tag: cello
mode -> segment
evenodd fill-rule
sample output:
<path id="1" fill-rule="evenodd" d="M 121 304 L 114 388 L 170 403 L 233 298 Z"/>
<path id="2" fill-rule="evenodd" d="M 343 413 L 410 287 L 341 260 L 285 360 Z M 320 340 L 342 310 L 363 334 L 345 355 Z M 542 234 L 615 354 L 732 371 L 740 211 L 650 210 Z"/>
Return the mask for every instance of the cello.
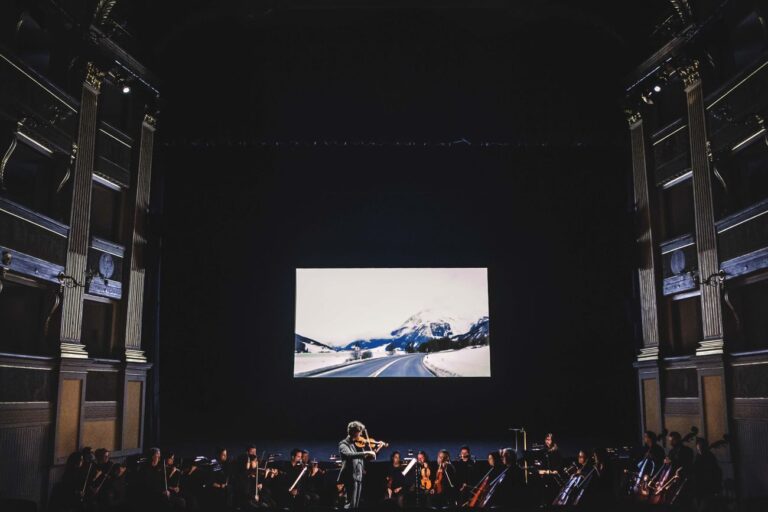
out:
<path id="1" fill-rule="evenodd" d="M 491 467 L 476 486 L 472 490 L 470 499 L 463 505 L 468 508 L 482 508 L 490 491 L 490 477 L 495 467 Z"/>

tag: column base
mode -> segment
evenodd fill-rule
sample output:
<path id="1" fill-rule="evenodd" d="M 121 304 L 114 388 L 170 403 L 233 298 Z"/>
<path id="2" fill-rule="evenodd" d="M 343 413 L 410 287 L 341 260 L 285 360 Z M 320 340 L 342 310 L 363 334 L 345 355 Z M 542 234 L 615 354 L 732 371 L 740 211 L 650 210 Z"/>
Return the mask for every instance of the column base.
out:
<path id="1" fill-rule="evenodd" d="M 88 354 L 84 345 L 79 343 L 60 342 L 60 356 L 63 358 L 88 359 Z"/>
<path id="2" fill-rule="evenodd" d="M 659 359 L 659 346 L 650 346 L 646 347 L 640 348 L 640 352 L 637 357 L 637 361 L 650 361 Z"/>
<path id="3" fill-rule="evenodd" d="M 147 359 L 144 351 L 136 349 L 125 349 L 125 359 L 127 362 L 142 363 L 147 363 Z"/>
<path id="4" fill-rule="evenodd" d="M 696 351 L 696 356 L 700 356 L 720 354 L 724 354 L 724 341 L 721 337 L 716 339 L 706 340 L 701 341 Z"/>

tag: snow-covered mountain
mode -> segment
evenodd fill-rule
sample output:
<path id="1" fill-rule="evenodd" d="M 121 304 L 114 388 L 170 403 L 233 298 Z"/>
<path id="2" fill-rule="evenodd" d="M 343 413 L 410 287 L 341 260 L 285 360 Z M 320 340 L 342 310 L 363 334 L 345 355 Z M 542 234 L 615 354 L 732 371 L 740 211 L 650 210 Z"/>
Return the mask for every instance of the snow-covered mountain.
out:
<path id="1" fill-rule="evenodd" d="M 334 348 L 312 339 L 296 334 L 295 335 L 295 352 L 308 352 L 312 353 L 323 352 L 332 352 L 338 350 Z"/>
<path id="2" fill-rule="evenodd" d="M 396 348 L 404 348 L 409 345 L 416 347 L 423 343 L 432 339 L 447 338 L 455 338 L 463 333 L 470 334 L 472 327 L 481 323 L 483 318 L 472 324 L 465 320 L 438 314 L 430 310 L 423 310 L 411 316 L 390 333 L 389 337 L 375 338 L 364 340 L 356 340 L 343 348 L 348 349 L 359 347 L 365 350 L 391 344 Z M 485 323 L 487 332 L 488 317 L 484 317 Z"/>
<path id="3" fill-rule="evenodd" d="M 467 340 L 471 343 L 489 337 L 489 316 L 484 316 L 476 322 L 472 324 L 470 328 L 466 333 L 453 337 L 453 339 L 461 341 Z"/>

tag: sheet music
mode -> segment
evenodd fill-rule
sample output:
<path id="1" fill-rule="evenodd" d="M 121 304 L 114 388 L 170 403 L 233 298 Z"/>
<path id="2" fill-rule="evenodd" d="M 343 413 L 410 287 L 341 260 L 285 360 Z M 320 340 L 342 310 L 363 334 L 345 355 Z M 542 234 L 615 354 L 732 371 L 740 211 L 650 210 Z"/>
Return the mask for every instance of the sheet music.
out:
<path id="1" fill-rule="evenodd" d="M 406 467 L 402 472 L 402 475 L 405 476 L 412 468 L 416 463 L 417 461 L 416 457 L 412 458 Z"/>

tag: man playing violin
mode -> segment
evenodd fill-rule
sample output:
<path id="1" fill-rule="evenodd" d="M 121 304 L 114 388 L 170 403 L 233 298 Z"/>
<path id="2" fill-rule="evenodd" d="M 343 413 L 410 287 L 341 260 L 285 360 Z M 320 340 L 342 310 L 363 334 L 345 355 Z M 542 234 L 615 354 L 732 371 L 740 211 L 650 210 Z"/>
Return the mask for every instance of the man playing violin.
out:
<path id="1" fill-rule="evenodd" d="M 362 483 L 364 468 L 364 462 L 365 458 L 376 459 L 376 453 L 371 446 L 366 446 L 362 434 L 366 427 L 360 421 L 351 421 L 347 427 L 347 437 L 339 442 L 339 454 L 342 460 L 342 465 L 337 482 L 345 484 L 347 499 L 346 508 L 359 508 L 360 498 L 362 490 Z"/>

